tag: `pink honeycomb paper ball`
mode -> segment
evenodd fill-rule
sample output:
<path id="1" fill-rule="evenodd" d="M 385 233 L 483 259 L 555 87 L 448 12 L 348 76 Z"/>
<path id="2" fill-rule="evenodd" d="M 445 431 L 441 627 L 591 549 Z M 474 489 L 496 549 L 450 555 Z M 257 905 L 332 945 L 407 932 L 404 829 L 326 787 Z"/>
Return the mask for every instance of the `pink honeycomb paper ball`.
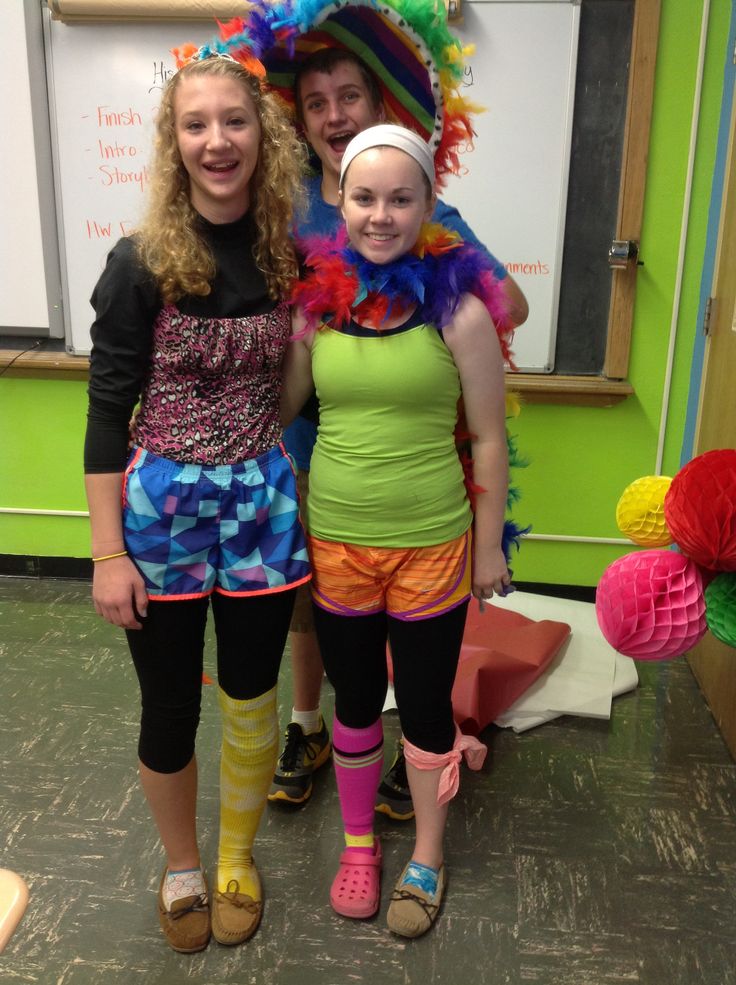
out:
<path id="1" fill-rule="evenodd" d="M 688 558 L 672 550 L 654 549 L 628 554 L 609 565 L 600 580 L 596 594 L 596 613 L 602 633 L 611 646 L 623 654 L 642 660 L 662 660 L 680 656 L 695 645 L 706 631 L 705 606 L 702 577 L 696 564 Z"/>

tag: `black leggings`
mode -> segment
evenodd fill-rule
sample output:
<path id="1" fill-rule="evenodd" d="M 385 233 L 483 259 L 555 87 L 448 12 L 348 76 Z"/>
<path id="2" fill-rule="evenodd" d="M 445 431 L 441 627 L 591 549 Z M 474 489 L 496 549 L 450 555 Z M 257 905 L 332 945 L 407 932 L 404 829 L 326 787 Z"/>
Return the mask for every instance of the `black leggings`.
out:
<path id="1" fill-rule="evenodd" d="M 141 690 L 142 713 L 138 752 L 141 762 L 154 772 L 173 773 L 183 769 L 193 757 L 200 712 L 205 628 L 208 609 L 211 603 L 217 641 L 217 665 L 218 683 L 228 696 L 240 700 L 257 697 L 276 685 L 296 590 L 291 590 L 247 597 L 234 597 L 215 593 L 209 598 L 171 602 L 150 601 L 142 630 L 126 632 Z"/>
<path id="2" fill-rule="evenodd" d="M 347 617 L 332 614 L 314 605 L 314 619 L 326 672 L 335 690 L 335 711 L 340 722 L 350 728 L 365 728 L 380 717 L 387 689 L 386 641 L 390 641 L 395 693 L 403 734 L 413 744 L 426 751 L 440 754 L 448 752 L 454 746 L 455 728 L 452 711 L 451 695 L 461 647 L 467 610 L 467 602 L 439 616 L 411 622 L 399 620 L 382 613 L 367 616 Z"/>

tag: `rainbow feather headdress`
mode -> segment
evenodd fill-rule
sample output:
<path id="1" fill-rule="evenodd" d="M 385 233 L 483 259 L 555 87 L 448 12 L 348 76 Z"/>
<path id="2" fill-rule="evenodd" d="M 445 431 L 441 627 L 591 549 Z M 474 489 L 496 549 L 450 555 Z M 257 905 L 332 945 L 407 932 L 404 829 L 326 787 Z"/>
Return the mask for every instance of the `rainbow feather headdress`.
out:
<path id="1" fill-rule="evenodd" d="M 473 130 L 470 116 L 482 110 L 461 96 L 465 57 L 469 52 L 448 29 L 443 0 L 286 0 L 274 3 L 256 0 L 244 16 L 220 25 L 220 36 L 200 48 L 185 46 L 175 51 L 178 66 L 195 56 L 229 55 L 260 76 L 259 64 L 264 65 L 267 84 L 293 111 L 293 81 L 300 61 L 321 48 L 344 48 L 356 54 L 376 76 L 389 121 L 406 125 L 429 143 L 434 155 L 437 181 L 440 188 L 446 175 L 460 172 L 459 152 L 472 148 Z"/>

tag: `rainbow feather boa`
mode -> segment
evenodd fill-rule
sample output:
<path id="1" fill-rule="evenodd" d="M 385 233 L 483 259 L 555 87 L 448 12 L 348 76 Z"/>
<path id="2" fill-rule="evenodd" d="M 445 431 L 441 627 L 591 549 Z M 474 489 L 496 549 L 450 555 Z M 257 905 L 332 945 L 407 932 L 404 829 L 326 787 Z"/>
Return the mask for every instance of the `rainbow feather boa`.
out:
<path id="1" fill-rule="evenodd" d="M 309 270 L 305 278 L 296 285 L 291 301 L 301 307 L 309 329 L 316 329 L 325 321 L 338 330 L 354 318 L 379 330 L 388 317 L 399 316 L 410 307 L 419 306 L 424 321 L 440 329 L 451 321 L 464 294 L 471 293 L 483 301 L 495 325 L 505 362 L 513 367 L 510 346 L 514 328 L 508 317 L 508 304 L 503 284 L 491 271 L 488 258 L 480 250 L 463 242 L 457 233 L 433 222 L 423 226 L 413 251 L 387 264 L 379 265 L 367 260 L 349 246 L 344 230 L 335 238 L 310 237 L 300 244 Z"/>

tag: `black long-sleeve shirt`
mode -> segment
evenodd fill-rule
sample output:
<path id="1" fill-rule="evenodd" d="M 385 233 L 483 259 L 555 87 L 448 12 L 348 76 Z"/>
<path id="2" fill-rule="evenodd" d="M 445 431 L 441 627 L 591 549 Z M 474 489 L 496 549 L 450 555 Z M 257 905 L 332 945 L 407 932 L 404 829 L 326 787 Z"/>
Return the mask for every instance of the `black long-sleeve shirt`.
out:
<path id="1" fill-rule="evenodd" d="M 150 366 L 154 324 L 164 304 L 155 281 L 137 257 L 134 239 L 122 238 L 108 255 L 106 267 L 95 288 L 91 299 L 96 315 L 91 331 L 93 347 L 90 359 L 89 400 L 84 459 L 85 473 L 123 472 L 127 458 L 131 415 L 145 385 Z M 200 217 L 200 230 L 212 249 L 217 271 L 208 296 L 185 296 L 175 303 L 181 314 L 202 318 L 235 318 L 271 312 L 278 303 L 269 297 L 264 276 L 255 263 L 253 249 L 256 233 L 253 218 L 248 214 L 235 222 L 215 226 Z"/>

